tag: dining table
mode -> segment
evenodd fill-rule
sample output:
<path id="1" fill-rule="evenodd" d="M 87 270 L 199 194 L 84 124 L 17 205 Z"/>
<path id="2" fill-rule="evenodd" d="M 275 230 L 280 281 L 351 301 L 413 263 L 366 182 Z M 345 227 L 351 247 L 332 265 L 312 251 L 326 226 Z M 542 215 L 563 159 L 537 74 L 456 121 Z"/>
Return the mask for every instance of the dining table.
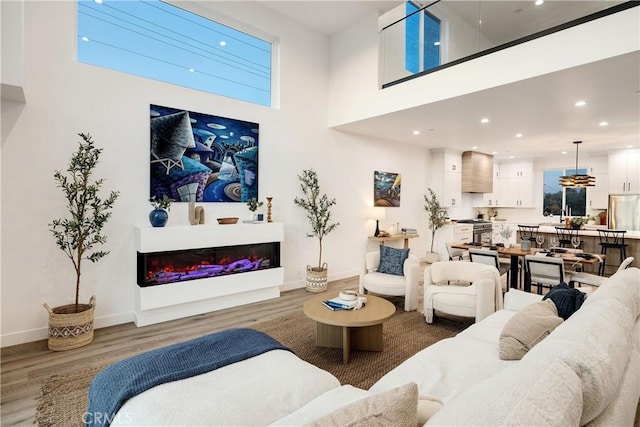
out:
<path id="1" fill-rule="evenodd" d="M 527 255 L 534 255 L 540 252 L 545 252 L 546 256 L 561 257 L 565 262 L 565 264 L 569 264 L 580 269 L 585 265 L 596 265 L 604 261 L 605 255 L 585 253 L 579 249 L 552 248 L 548 249 L 538 248 L 522 249 L 520 245 L 512 245 L 508 247 L 497 245 L 459 242 L 461 243 L 453 243 L 450 247 L 461 249 L 488 249 L 497 250 L 498 254 L 502 256 L 508 256 L 510 259 L 510 280 L 509 287 L 518 289 L 518 283 L 520 258 L 524 258 Z M 523 288 L 525 292 L 531 292 L 531 282 L 525 277 Z"/>

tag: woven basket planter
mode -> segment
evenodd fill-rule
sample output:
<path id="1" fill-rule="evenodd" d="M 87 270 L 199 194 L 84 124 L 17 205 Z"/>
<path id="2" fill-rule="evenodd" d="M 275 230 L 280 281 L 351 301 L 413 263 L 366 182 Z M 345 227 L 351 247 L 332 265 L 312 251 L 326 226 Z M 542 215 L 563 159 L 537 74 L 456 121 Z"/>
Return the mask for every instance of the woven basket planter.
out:
<path id="1" fill-rule="evenodd" d="M 48 342 L 48 348 L 53 351 L 63 351 L 78 348 L 86 345 L 92 342 L 94 333 L 93 320 L 94 322 L 95 296 L 92 296 L 89 304 L 78 304 L 78 312 L 76 312 L 76 305 L 72 304 L 50 308 L 47 304 L 43 304 L 49 315 Z"/>
<path id="2" fill-rule="evenodd" d="M 327 274 L 328 268 L 327 263 L 324 263 L 320 269 L 316 267 L 311 267 L 307 265 L 306 280 L 306 289 L 311 292 L 323 292 L 327 290 Z"/>

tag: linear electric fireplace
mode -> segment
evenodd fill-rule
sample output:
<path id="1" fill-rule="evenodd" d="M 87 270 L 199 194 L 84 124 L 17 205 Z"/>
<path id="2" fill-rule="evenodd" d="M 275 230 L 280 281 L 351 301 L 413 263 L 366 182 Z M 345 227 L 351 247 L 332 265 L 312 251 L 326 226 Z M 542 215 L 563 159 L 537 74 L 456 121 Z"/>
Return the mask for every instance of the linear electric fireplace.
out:
<path id="1" fill-rule="evenodd" d="M 280 267 L 280 242 L 270 242 L 229 246 L 168 251 L 145 253 L 137 252 L 137 284 L 141 287 L 155 286 L 171 283 L 223 276 L 253 271 Z"/>
<path id="2" fill-rule="evenodd" d="M 134 236 L 137 256 L 136 276 L 130 279 L 135 290 L 135 322 L 138 327 L 251 303 L 279 297 L 284 278 L 281 250 L 284 239 L 284 227 L 282 223 L 273 222 L 260 224 L 202 225 L 179 225 L 167 227 L 136 227 Z"/>

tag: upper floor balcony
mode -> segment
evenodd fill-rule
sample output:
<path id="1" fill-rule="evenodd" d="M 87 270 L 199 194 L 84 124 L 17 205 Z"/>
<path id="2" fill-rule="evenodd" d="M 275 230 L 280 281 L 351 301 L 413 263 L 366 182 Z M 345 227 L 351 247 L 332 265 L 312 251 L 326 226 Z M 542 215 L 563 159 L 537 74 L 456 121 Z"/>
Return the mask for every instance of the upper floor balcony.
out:
<path id="1" fill-rule="evenodd" d="M 639 2 L 607 0 L 581 1 L 508 0 L 502 1 L 479 1 L 439 0 L 422 7 L 419 3 L 409 1 L 383 15 L 379 20 L 380 72 L 380 86 L 384 88 L 508 48 L 637 6 Z"/>

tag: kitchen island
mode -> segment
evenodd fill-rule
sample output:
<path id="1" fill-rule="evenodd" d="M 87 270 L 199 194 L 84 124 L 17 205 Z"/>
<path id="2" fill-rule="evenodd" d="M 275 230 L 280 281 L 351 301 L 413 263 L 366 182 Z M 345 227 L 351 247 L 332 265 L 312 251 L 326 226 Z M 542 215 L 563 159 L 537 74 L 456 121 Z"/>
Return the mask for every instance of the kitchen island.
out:
<path id="1" fill-rule="evenodd" d="M 605 229 L 605 227 L 591 226 L 587 225 L 585 228 L 578 230 L 578 235 L 581 241 L 579 248 L 589 253 L 601 253 L 601 249 L 598 228 Z M 625 234 L 625 243 L 627 244 L 626 253 L 627 257 L 631 256 L 635 258 L 632 266 L 640 266 L 640 231 L 627 231 Z M 609 276 L 614 273 L 620 263 L 619 250 L 608 249 L 605 271 L 605 275 Z M 544 224 L 539 226 L 539 233 L 545 237 L 543 247 L 549 248 L 551 238 L 557 236 L 555 225 Z M 536 224 L 523 224 L 521 225 L 538 225 Z M 593 273 L 597 273 L 597 271 L 589 271 Z M 518 232 L 518 242 L 520 237 Z M 562 225 L 559 222 L 558 227 Z"/>

